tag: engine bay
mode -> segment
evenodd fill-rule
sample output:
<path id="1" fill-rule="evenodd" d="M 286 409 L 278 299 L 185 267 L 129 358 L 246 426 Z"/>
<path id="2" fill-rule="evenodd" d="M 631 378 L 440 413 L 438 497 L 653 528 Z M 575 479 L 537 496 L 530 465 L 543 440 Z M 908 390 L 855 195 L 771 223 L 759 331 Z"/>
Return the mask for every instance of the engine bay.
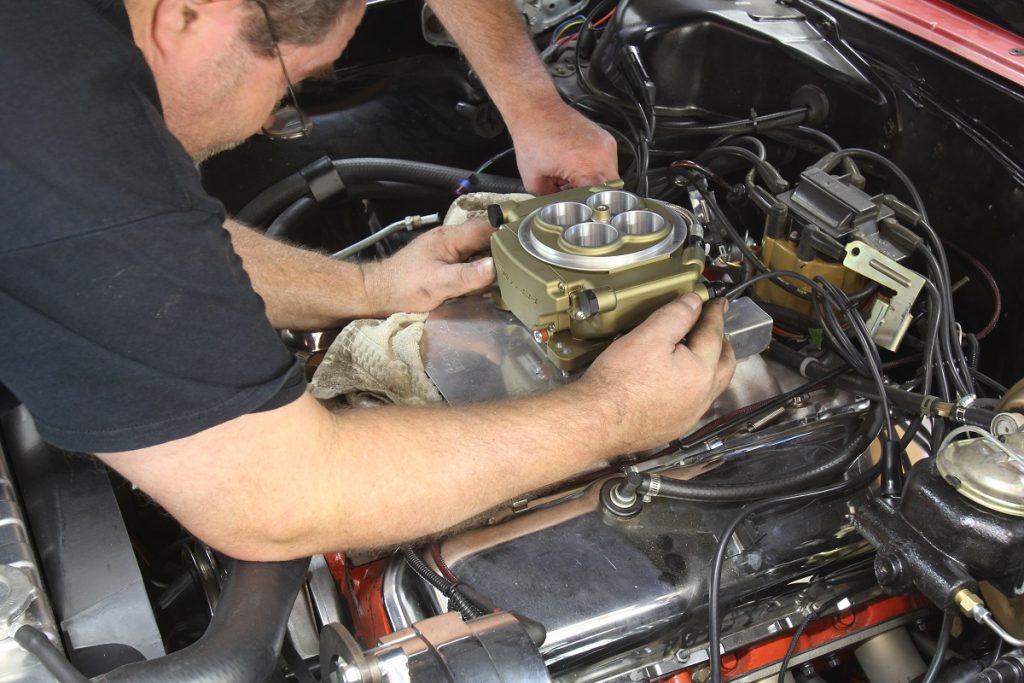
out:
<path id="1" fill-rule="evenodd" d="M 484 205 L 498 281 L 492 290 L 447 302 L 426 320 L 422 349 L 427 374 L 451 406 L 516 397 L 574 382 L 609 343 L 682 293 L 730 300 L 725 332 L 739 359 L 734 380 L 694 429 L 656 450 L 630 453 L 560 484 L 513 500 L 459 528 L 411 546 L 317 556 L 280 584 L 262 584 L 192 537 L 123 480 L 41 444 L 23 410 L 3 414 L 3 480 L 18 483 L 3 500 L 15 520 L 0 585 L 9 625 L 26 622 L 63 640 L 71 663 L 96 680 L 146 680 L 139 665 L 211 647 L 210 633 L 231 623 L 231 599 L 248 592 L 282 602 L 258 620 L 283 649 L 273 681 L 663 681 L 1024 681 L 1024 382 L 1024 359 L 1016 346 L 1022 272 L 1014 248 L 1024 213 L 1024 89 L 837 2 L 822 0 L 599 0 L 595 2 L 519 3 L 562 98 L 603 126 L 619 143 L 621 181 L 523 199 L 501 117 L 428 8 L 412 2 L 371 3 L 366 21 L 330 79 L 305 83 L 300 94 L 315 123 L 312 139 L 296 144 L 256 139 L 204 165 L 204 184 L 237 217 L 273 236 L 360 261 L 386 257 L 438 221 L 456 196 L 495 193 Z M 282 335 L 313 372 L 337 331 L 299 330 Z M 11 657 L 0 680 L 51 680 L 30 661 Z M 565 405 L 564 429 L 574 431 L 573 413 L 588 406 Z M 76 511 L 68 525 L 53 510 Z"/>

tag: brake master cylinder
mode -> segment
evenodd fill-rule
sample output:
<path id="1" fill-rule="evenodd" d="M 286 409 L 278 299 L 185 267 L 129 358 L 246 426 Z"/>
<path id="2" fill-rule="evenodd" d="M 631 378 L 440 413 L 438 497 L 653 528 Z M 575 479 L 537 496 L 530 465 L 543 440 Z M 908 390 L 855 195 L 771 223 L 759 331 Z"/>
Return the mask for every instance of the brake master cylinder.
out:
<path id="1" fill-rule="evenodd" d="M 647 199 L 611 186 L 575 189 L 530 200 L 493 205 L 488 209 L 492 225 L 499 228 L 490 240 L 499 289 L 498 305 L 512 312 L 525 325 L 533 330 L 536 341 L 547 344 L 547 355 L 560 369 L 572 371 L 591 361 L 617 335 L 634 327 L 659 307 L 685 293 L 694 292 L 707 301 L 708 291 L 699 280 L 705 264 L 705 248 L 699 228 L 688 212 L 655 200 Z"/>

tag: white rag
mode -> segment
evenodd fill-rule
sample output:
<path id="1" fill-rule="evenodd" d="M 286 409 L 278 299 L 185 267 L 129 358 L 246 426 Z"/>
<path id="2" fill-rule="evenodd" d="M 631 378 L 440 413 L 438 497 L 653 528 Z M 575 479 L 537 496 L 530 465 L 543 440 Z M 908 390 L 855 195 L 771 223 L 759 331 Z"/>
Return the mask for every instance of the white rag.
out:
<path id="1" fill-rule="evenodd" d="M 367 392 L 384 397 L 393 403 L 401 405 L 423 405 L 442 401 L 442 397 L 426 374 L 419 347 L 427 314 L 396 313 L 384 320 L 363 320 L 355 321 L 346 326 L 332 344 L 315 372 L 310 385 L 313 396 L 323 400 L 354 392 Z"/>
<path id="2" fill-rule="evenodd" d="M 371 394 L 400 405 L 423 405 L 442 401 L 442 397 L 426 373 L 420 349 L 427 314 L 396 313 L 384 320 L 371 319 L 353 321 L 346 326 L 331 345 L 311 379 L 310 390 L 314 397 L 325 401 L 343 395 L 349 398 Z M 533 198 L 525 194 L 470 193 L 460 197 L 449 207 L 444 224 L 457 225 L 486 215 L 486 209 L 491 204 Z"/>

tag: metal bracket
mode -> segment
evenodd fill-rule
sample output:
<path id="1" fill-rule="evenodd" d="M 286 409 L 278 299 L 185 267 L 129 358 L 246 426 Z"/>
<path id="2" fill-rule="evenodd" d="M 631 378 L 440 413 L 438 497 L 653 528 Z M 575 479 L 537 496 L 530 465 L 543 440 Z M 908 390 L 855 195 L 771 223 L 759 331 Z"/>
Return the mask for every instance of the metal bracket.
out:
<path id="1" fill-rule="evenodd" d="M 871 310 L 867 326 L 872 337 L 879 346 L 891 351 L 897 350 L 912 321 L 911 308 L 926 283 L 924 277 L 898 263 L 867 243 L 854 240 L 845 245 L 846 255 L 842 265 L 895 293 L 887 301 L 877 296 Z"/>

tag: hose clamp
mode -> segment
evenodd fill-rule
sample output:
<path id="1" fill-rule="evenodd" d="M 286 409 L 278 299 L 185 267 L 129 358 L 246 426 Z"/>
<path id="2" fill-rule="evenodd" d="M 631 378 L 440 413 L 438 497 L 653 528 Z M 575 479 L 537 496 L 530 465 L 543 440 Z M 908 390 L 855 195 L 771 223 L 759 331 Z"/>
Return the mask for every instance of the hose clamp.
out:
<path id="1" fill-rule="evenodd" d="M 937 396 L 929 395 L 922 400 L 920 411 L 920 415 L 925 418 L 934 416 L 934 407 L 940 400 Z"/>
<path id="2" fill-rule="evenodd" d="M 955 405 L 953 417 L 955 422 L 962 424 L 966 422 L 966 410 L 976 401 L 976 397 L 973 393 L 960 398 Z"/>
<path id="3" fill-rule="evenodd" d="M 660 475 L 651 474 L 649 480 L 648 490 L 643 499 L 645 503 L 649 503 L 653 497 L 657 497 L 660 491 L 662 481 Z"/>

